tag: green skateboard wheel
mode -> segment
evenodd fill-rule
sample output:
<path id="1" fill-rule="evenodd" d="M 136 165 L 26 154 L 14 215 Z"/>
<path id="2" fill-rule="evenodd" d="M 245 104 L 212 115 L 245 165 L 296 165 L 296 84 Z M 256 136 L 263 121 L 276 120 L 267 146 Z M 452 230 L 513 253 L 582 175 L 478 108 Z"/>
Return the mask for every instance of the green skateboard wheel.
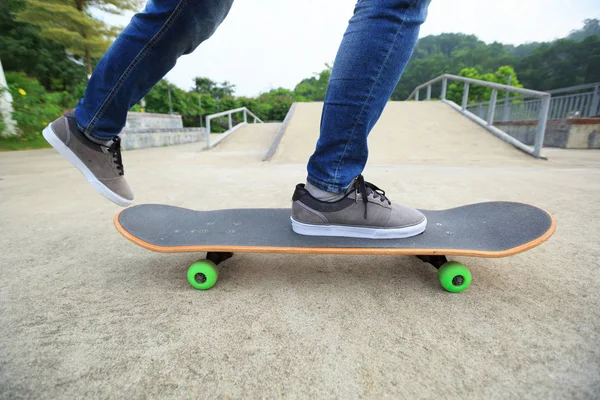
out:
<path id="1" fill-rule="evenodd" d="M 200 260 L 193 263 L 189 268 L 187 274 L 188 281 L 193 288 L 200 290 L 206 290 L 211 288 L 216 282 L 218 278 L 218 270 L 216 266 L 212 261 L 206 260 Z"/>
<path id="2" fill-rule="evenodd" d="M 440 283 L 445 290 L 455 293 L 461 292 L 468 288 L 472 279 L 471 273 L 467 267 L 460 263 L 452 261 L 444 264 L 438 271 L 438 278 Z"/>

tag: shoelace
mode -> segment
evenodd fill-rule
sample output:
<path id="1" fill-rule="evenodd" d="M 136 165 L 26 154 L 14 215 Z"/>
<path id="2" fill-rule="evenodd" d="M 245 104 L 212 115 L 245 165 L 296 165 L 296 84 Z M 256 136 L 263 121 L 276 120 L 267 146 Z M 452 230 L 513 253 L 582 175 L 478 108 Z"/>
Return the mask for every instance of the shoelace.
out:
<path id="1" fill-rule="evenodd" d="M 120 137 L 116 136 L 113 140 L 112 144 L 108 147 L 108 151 L 111 155 L 114 163 L 121 176 L 124 175 L 124 169 L 122 161 L 121 152 L 120 141 L 121 143 Z"/>
<path id="2" fill-rule="evenodd" d="M 359 175 L 355 183 L 355 187 L 357 199 L 359 192 L 362 196 L 362 198 L 364 205 L 364 218 L 367 219 L 368 201 L 368 197 L 371 193 L 375 199 L 380 199 L 381 202 L 387 201 L 390 206 L 391 202 L 385 195 L 385 191 L 379 188 L 375 185 L 369 182 L 365 181 L 363 176 Z"/>

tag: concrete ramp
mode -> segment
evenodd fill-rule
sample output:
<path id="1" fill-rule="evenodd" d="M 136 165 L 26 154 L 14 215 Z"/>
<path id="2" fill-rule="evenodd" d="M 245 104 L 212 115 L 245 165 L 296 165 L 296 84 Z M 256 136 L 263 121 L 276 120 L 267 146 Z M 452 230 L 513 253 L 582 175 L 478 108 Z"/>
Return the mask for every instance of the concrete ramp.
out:
<path id="1" fill-rule="evenodd" d="M 435 101 L 429 102 L 389 102 L 380 119 L 369 136 L 369 164 L 387 165 L 404 164 L 529 164 L 533 162 L 531 157 L 497 138 L 483 128 L 463 116 L 445 104 Z M 276 163 L 305 163 L 314 150 L 318 138 L 321 113 L 323 102 L 313 103 L 298 103 L 272 160 Z"/>
<path id="2" fill-rule="evenodd" d="M 210 152 L 221 156 L 232 157 L 256 160 L 262 160 L 273 140 L 281 125 L 280 123 L 257 123 L 244 126 L 229 135 L 217 144 Z M 210 139 L 214 142 L 219 138 L 220 134 L 212 134 Z"/>

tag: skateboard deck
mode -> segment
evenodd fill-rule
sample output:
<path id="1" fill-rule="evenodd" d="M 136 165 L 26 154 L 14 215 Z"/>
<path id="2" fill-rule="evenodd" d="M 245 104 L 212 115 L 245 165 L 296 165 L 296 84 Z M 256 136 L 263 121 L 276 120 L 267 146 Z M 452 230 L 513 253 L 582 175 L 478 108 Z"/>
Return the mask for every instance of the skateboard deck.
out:
<path id="1" fill-rule="evenodd" d="M 129 240 L 140 246 L 153 251 L 170 253 L 185 252 L 207 252 L 205 263 L 211 267 L 230 257 L 235 252 L 270 253 L 341 254 L 380 254 L 415 255 L 439 269 L 439 273 L 451 264 L 461 264 L 447 261 L 446 256 L 495 257 L 505 257 L 525 251 L 540 245 L 552 235 L 556 227 L 556 222 L 553 216 L 544 210 L 528 204 L 509 202 L 484 202 L 443 210 L 421 210 L 429 220 L 425 233 L 409 238 L 399 239 L 368 239 L 333 237 L 305 236 L 294 233 L 291 228 L 290 209 L 232 209 L 209 211 L 199 211 L 159 204 L 143 204 L 124 209 L 115 216 L 114 222 L 118 231 Z"/>

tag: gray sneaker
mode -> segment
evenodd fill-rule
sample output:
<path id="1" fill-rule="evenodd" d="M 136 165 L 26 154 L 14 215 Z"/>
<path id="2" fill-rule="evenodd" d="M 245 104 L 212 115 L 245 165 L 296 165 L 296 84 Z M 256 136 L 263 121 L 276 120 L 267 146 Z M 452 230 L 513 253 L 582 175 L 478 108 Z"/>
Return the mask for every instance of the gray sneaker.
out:
<path id="1" fill-rule="evenodd" d="M 419 211 L 411 208 L 391 203 L 383 191 L 373 184 L 365 182 L 361 174 L 356 180 L 352 188 L 341 200 L 333 202 L 324 202 L 315 198 L 305 189 L 304 184 L 297 185 L 293 197 L 291 222 L 293 231 L 299 234 L 315 236 L 336 236 L 381 239 L 392 238 L 406 238 L 420 234 L 425 230 L 427 223 L 426 217 Z"/>
<path id="2" fill-rule="evenodd" d="M 134 197 L 132 192 L 124 177 L 120 146 L 120 138 L 116 137 L 108 147 L 91 141 L 79 130 L 73 114 L 69 114 L 55 120 L 43 130 L 43 136 L 59 153 L 73 164 L 84 175 L 95 190 L 111 201 L 123 207 L 130 205 L 133 201 Z"/>

